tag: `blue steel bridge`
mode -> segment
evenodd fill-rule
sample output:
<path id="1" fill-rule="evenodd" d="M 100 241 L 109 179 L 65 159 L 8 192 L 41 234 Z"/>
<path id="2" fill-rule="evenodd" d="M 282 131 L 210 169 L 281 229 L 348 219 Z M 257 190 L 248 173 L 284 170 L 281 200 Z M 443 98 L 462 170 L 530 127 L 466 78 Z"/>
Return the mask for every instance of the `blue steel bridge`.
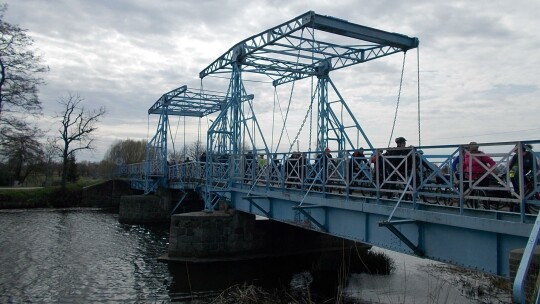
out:
<path id="1" fill-rule="evenodd" d="M 517 248 L 526 248 L 514 285 L 514 297 L 517 302 L 524 302 L 524 281 L 540 230 L 538 164 L 534 162 L 531 172 L 524 172 L 523 157 L 526 152 L 537 154 L 527 145 L 538 146 L 540 140 L 487 143 L 478 143 L 485 154 L 472 154 L 469 165 L 481 162 L 480 156 L 490 156 L 496 166 L 481 165 L 485 172 L 474 176 L 461 170 L 465 161 L 467 145 L 421 146 L 404 148 L 397 154 L 394 148 L 373 146 L 361 126 L 359 118 L 367 115 L 348 105 L 331 76 L 336 70 L 358 68 L 369 62 L 400 53 L 403 57 L 403 70 L 407 52 L 418 48 L 419 40 L 400 34 L 378 30 L 336 18 L 309 12 L 248 38 L 236 44 L 200 72 L 201 88 L 194 89 L 183 86 L 164 94 L 150 107 L 148 114 L 160 115 L 155 136 L 148 142 L 145 162 L 125 166 L 123 172 L 134 187 L 150 193 L 162 188 L 198 192 L 204 198 L 206 211 L 212 212 L 223 200 L 235 209 L 293 225 L 396 251 L 462 266 L 502 276 L 509 276 L 509 252 Z M 290 91 L 290 101 L 279 111 L 282 133 L 297 134 L 288 143 L 268 144 L 267 137 L 278 125 L 273 123 L 270 131 L 257 118 L 257 92 L 248 91 L 244 85 L 244 75 L 258 75 L 270 79 L 269 92 L 286 86 Z M 168 155 L 171 139 L 170 116 L 212 118 L 206 136 L 205 155 L 188 162 L 168 162 Z M 292 105 L 304 101 L 301 125 L 291 125 L 287 116 Z M 205 90 L 203 83 L 207 79 L 227 82 L 223 93 Z M 510 161 L 516 154 L 518 167 L 516 189 L 510 179 Z M 307 94 L 293 94 L 294 87 L 307 83 Z M 331 160 L 324 156 L 327 146 L 330 150 Z M 364 154 L 352 156 L 362 146 Z M 299 149 L 299 137 L 303 140 L 304 149 Z M 264 89 L 264 83 L 258 83 L 257 90 Z"/>

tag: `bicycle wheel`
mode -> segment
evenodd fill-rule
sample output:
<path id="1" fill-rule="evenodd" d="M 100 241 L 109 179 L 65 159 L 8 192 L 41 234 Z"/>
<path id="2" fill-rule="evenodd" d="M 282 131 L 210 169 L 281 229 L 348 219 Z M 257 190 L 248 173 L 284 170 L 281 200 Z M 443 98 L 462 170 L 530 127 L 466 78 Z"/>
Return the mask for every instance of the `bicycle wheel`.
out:
<path id="1" fill-rule="evenodd" d="M 538 205 L 530 204 L 526 204 L 526 213 L 535 214 L 535 215 L 539 213 L 540 206 Z M 534 198 L 536 201 L 540 201 L 540 193 L 535 193 Z"/>
<path id="2" fill-rule="evenodd" d="M 484 208 L 486 209 L 500 210 L 506 207 L 507 207 L 508 204 L 506 202 L 500 201 L 486 201 L 488 202 L 484 202 Z M 486 207 L 487 204 L 487 208 Z"/>
<path id="3" fill-rule="evenodd" d="M 437 195 L 422 195 L 422 199 L 426 202 L 430 204 L 438 204 L 438 199 Z M 434 189 L 430 188 L 428 189 L 427 189 L 429 193 L 438 193 L 436 192 L 440 189 Z"/>
<path id="4" fill-rule="evenodd" d="M 465 199 L 465 204 L 468 208 L 472 208 L 477 209 L 486 201 L 481 200 L 480 197 L 486 197 L 486 194 L 484 190 L 483 190 L 473 189 L 469 195 L 468 194 L 469 197 Z"/>
<path id="5" fill-rule="evenodd" d="M 447 196 L 453 191 L 447 188 L 440 188 L 436 190 L 439 195 L 437 196 L 438 202 L 438 204 L 446 206 L 452 206 L 457 200 L 454 198 Z"/>

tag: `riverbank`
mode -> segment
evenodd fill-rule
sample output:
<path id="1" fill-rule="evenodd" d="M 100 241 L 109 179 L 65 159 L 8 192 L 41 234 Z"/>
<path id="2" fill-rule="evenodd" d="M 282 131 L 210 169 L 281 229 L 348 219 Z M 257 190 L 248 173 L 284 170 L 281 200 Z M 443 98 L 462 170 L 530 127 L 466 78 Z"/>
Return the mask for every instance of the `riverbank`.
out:
<path id="1" fill-rule="evenodd" d="M 64 190 L 60 186 L 38 187 L 0 187 L 0 209 L 20 209 L 43 208 L 58 208 L 81 207 L 93 207 L 83 202 L 84 189 L 94 185 L 104 184 L 104 180 L 82 180 L 76 183 L 67 184 Z"/>
<path id="2" fill-rule="evenodd" d="M 84 185 L 80 184 L 70 184 L 66 189 L 62 189 L 59 187 L 34 187 L 26 188 L 22 187 L 0 188 L 0 209 L 18 209 L 41 208 L 56 208 L 77 207 L 81 206 L 83 189 Z"/>
<path id="3" fill-rule="evenodd" d="M 104 180 L 88 179 L 79 181 L 75 183 L 67 185 L 66 189 L 61 189 L 61 186 L 39 187 L 0 187 L 0 209 L 21 209 L 44 208 L 60 208 L 83 207 L 118 208 L 121 195 L 127 195 L 142 194 L 142 191 L 132 190 L 128 182 L 116 179 Z"/>

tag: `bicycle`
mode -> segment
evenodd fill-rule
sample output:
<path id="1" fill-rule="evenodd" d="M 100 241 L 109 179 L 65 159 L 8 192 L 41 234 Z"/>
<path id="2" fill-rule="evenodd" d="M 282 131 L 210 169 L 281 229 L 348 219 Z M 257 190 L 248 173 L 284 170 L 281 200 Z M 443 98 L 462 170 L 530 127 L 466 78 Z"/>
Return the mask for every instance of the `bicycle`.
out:
<path id="1" fill-rule="evenodd" d="M 464 202 L 467 207 L 469 208 L 478 209 L 481 205 L 485 205 L 486 202 L 480 198 L 487 198 L 486 193 L 484 190 L 476 189 L 472 189 L 466 197 Z"/>
<path id="2" fill-rule="evenodd" d="M 530 173 L 525 176 L 525 194 L 526 198 L 531 192 L 535 190 L 534 180 L 533 176 Z M 525 212 L 527 213 L 534 214 L 538 214 L 540 207 L 539 205 L 528 203 L 526 203 L 525 208 L 526 208 Z M 536 192 L 531 196 L 530 200 L 535 200 L 540 202 L 540 193 Z"/>

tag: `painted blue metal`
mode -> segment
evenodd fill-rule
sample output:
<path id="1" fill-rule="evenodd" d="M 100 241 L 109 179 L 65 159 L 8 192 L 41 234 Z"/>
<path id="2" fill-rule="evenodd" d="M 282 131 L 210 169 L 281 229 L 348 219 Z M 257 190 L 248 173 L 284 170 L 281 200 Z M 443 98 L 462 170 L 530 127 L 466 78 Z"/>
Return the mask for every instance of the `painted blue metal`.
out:
<path id="1" fill-rule="evenodd" d="M 526 245 L 521 262 L 519 266 L 513 286 L 513 293 L 514 303 L 526 303 L 525 286 L 525 280 L 529 271 L 530 264 L 534 256 L 534 250 L 538 243 L 540 236 L 540 213 L 537 217 L 529 238 Z M 535 302 L 539 304 L 540 298 L 540 294 L 538 294 Z"/>
<path id="2" fill-rule="evenodd" d="M 132 167 L 132 169 L 137 176 L 139 182 L 132 184 L 136 187 L 140 185 L 142 180 L 144 185 L 143 190 L 147 193 L 153 192 L 159 187 L 174 187 L 187 188 L 186 179 L 182 180 L 181 185 L 177 185 L 179 170 L 184 170 L 184 172 L 193 172 L 189 168 L 181 167 L 179 168 L 177 164 L 168 164 L 167 161 L 167 133 L 169 129 L 169 115 L 178 116 L 187 116 L 202 117 L 222 110 L 229 101 L 224 94 L 216 92 L 208 93 L 200 91 L 195 91 L 190 89 L 185 85 L 162 95 L 148 110 L 148 114 L 156 114 L 160 115 L 157 130 L 154 136 L 147 144 L 144 166 L 144 172 L 137 167 Z M 200 173 L 196 173 L 196 177 L 200 177 Z"/>
<path id="3" fill-rule="evenodd" d="M 186 89 L 179 88 L 164 95 L 148 112 L 161 114 L 160 125 L 150 147 L 157 151 L 146 155 L 145 177 L 153 176 L 147 166 L 158 155 L 157 161 L 166 164 L 164 156 L 158 152 L 166 151 L 167 115 L 203 116 L 215 112 L 220 112 L 207 133 L 206 162 L 177 165 L 160 169 L 159 175 L 167 181 L 159 185 L 179 189 L 202 189 L 207 212 L 214 210 L 219 202 L 225 201 L 238 210 L 267 217 L 271 219 L 369 244 L 500 275 L 508 275 L 509 250 L 525 246 L 537 227 L 538 219 L 533 230 L 534 214 L 540 205 L 537 164 L 533 165 L 532 180 L 526 187 L 521 148 L 525 142 L 481 143 L 488 152 L 481 155 L 493 157 L 497 164 L 476 177 L 453 167 L 454 160 L 465 163 L 465 145 L 410 147 L 399 153 L 387 153 L 396 149 L 374 148 L 330 78 L 332 71 L 418 47 L 418 39 L 365 27 L 339 19 L 308 12 L 289 21 L 241 41 L 199 73 L 200 78 L 219 73 L 231 74 L 227 93 L 222 99 L 207 97 L 208 104 L 194 102 L 202 96 L 189 95 L 173 109 L 172 101 Z M 271 154 L 253 108 L 254 97 L 246 92 L 242 77 L 245 72 L 268 75 L 275 86 L 309 77 L 317 77 L 316 91 L 311 94 L 312 102 L 317 99 L 315 150 Z M 509 177 L 509 159 L 518 153 L 519 189 L 514 189 Z M 364 139 L 364 144 L 354 143 L 351 138 L 354 131 Z M 332 147 L 332 160 L 321 157 L 326 147 Z M 141 174 L 137 163 L 127 169 L 128 174 Z M 366 147 L 362 156 L 350 156 L 360 146 Z M 471 154 L 469 165 L 480 160 L 478 155 Z M 256 162 L 259 155 L 264 156 L 265 163 Z M 539 239 L 537 234 L 532 242 L 535 246 Z M 343 115 L 353 123 L 344 123 Z M 525 143 L 538 144 L 538 139 Z"/>
<path id="4" fill-rule="evenodd" d="M 334 162 L 326 168 L 316 167 L 316 152 L 304 152 L 307 161 L 301 166 L 286 153 L 279 153 L 276 158 L 281 166 L 276 166 L 271 162 L 251 168 L 245 166 L 246 154 L 232 155 L 225 161 L 184 164 L 176 179 L 194 182 L 216 195 L 211 207 L 224 199 L 236 209 L 297 226 L 351 239 L 409 254 L 416 254 L 410 245 L 386 228 L 379 226 L 388 223 L 390 216 L 396 230 L 428 258 L 500 275 L 508 275 L 509 263 L 508 255 L 512 249 L 525 247 L 532 231 L 535 215 L 519 210 L 522 199 L 510 186 L 509 178 L 503 178 L 507 185 L 495 184 L 483 188 L 487 192 L 481 197 L 469 190 L 461 193 L 458 184 L 468 184 L 469 189 L 482 188 L 469 181 L 461 181 L 459 172 L 442 164 L 455 157 L 455 151 L 462 151 L 459 146 L 446 146 L 440 148 L 435 146 L 423 147 L 423 158 L 432 160 L 430 168 L 438 171 L 434 174 L 419 174 L 420 170 L 390 182 L 390 176 L 396 175 L 399 167 L 383 171 L 378 185 L 374 166 L 365 167 L 368 177 L 359 174 L 353 175 L 348 171 L 338 174 L 339 164 L 362 163 L 377 154 L 377 150 L 367 152 L 365 157 L 353 158 L 342 152 L 343 157 L 334 157 Z M 518 142 L 506 143 L 481 143 L 486 150 L 500 151 L 483 154 L 493 158 L 499 165 L 499 172 L 490 174 L 491 178 L 499 177 L 509 170 L 507 153 L 523 143 Z M 451 191 L 440 191 L 446 182 L 437 183 L 436 176 L 445 176 L 450 182 Z M 540 206 L 540 201 L 535 196 L 526 200 L 527 206 Z M 381 153 L 379 161 L 384 164 L 396 158 Z M 310 176 L 327 175 L 328 185 L 322 185 L 320 180 Z M 201 172 L 211 172 L 212 184 L 207 183 L 207 177 Z M 418 181 L 415 186 L 406 188 L 406 184 L 414 179 Z M 540 193 L 540 187 L 535 183 L 530 191 Z M 404 155 L 401 160 L 406 167 L 408 157 Z M 404 197 L 397 206 L 398 195 Z M 449 151 L 448 155 L 442 154 L 441 149 Z M 538 139 L 529 143 L 540 144 Z"/>
<path id="5" fill-rule="evenodd" d="M 418 39 L 399 34 L 387 32 L 363 26 L 332 17 L 320 15 L 310 11 L 284 23 L 241 41 L 199 73 L 200 79 L 214 73 L 228 73 L 232 68 L 232 62 L 240 63 L 245 66 L 244 71 L 264 74 L 273 77 L 275 86 L 288 82 L 318 75 L 317 68 L 322 62 L 330 62 L 332 71 L 338 69 L 379 58 L 392 54 L 409 50 L 417 47 L 419 43 Z M 316 31 L 332 34 L 341 37 L 350 39 L 351 43 L 346 45 L 341 42 L 315 40 L 314 35 Z M 362 45 L 352 41 L 363 41 Z M 308 31 L 307 37 L 303 36 Z"/>

